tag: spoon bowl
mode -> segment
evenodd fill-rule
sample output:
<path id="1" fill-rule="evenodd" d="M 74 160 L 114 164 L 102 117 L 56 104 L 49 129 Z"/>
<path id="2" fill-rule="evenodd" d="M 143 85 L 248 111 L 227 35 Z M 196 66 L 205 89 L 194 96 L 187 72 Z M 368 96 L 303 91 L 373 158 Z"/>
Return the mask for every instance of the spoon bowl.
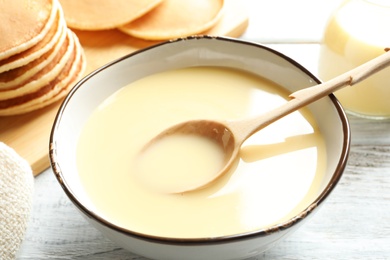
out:
<path id="1" fill-rule="evenodd" d="M 263 128 L 283 117 L 299 109 L 328 95 L 337 90 L 346 86 L 352 86 L 379 71 L 390 65 L 390 53 L 389 48 L 385 48 L 385 53 L 335 78 L 321 84 L 294 92 L 290 96 L 290 100 L 277 108 L 264 114 L 247 119 L 234 121 L 220 122 L 212 120 L 195 120 L 183 122 L 175 125 L 165 130 L 155 137 L 144 147 L 143 151 L 149 147 L 153 143 L 168 136 L 180 134 L 193 135 L 198 135 L 216 142 L 222 148 L 225 164 L 220 171 L 205 182 L 181 189 L 172 191 L 172 193 L 181 193 L 188 192 L 204 188 L 212 183 L 230 170 L 238 158 L 241 146 L 249 137 Z"/>
<path id="2" fill-rule="evenodd" d="M 141 155 L 149 149 L 155 144 L 164 139 L 170 136 L 179 134 L 186 135 L 197 135 L 208 139 L 216 143 L 218 147 L 220 147 L 223 154 L 223 167 L 211 177 L 211 180 L 215 180 L 220 177 L 220 174 L 228 172 L 233 166 L 235 161 L 238 157 L 240 143 L 244 141 L 237 138 L 233 130 L 229 128 L 229 122 L 235 122 L 233 121 L 217 121 L 200 119 L 202 120 L 192 120 L 177 124 L 163 131 L 144 146 L 140 154 Z M 192 183 L 190 184 L 182 182 L 180 186 L 171 187 L 169 189 L 163 189 L 167 192 L 172 193 L 182 193 L 199 189 L 207 185 L 209 183 L 199 178 L 196 183 Z"/>

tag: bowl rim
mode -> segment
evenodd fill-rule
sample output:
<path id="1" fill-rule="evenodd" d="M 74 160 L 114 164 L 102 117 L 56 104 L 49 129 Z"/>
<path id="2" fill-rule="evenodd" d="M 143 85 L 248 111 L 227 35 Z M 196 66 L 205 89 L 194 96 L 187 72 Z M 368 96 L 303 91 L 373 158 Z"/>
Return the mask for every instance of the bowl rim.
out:
<path id="1" fill-rule="evenodd" d="M 108 63 L 93 71 L 84 77 L 72 88 L 63 101 L 56 115 L 50 135 L 49 148 L 49 157 L 52 170 L 57 180 L 66 194 L 76 207 L 80 210 L 87 216 L 102 225 L 128 236 L 145 241 L 162 244 L 179 245 L 201 245 L 220 244 L 266 236 L 283 231 L 292 227 L 299 223 L 309 215 L 315 211 L 318 207 L 330 194 L 337 185 L 346 167 L 350 149 L 351 133 L 348 118 L 341 104 L 333 94 L 329 95 L 339 117 L 342 125 L 343 139 L 343 147 L 336 168 L 324 190 L 319 194 L 313 202 L 298 214 L 281 223 L 276 224 L 266 228 L 249 232 L 212 238 L 174 238 L 157 236 L 140 233 L 121 227 L 110 222 L 88 208 L 79 201 L 77 197 L 67 185 L 64 175 L 57 160 L 56 151 L 56 132 L 67 104 L 70 100 L 75 92 L 87 81 L 100 72 L 122 61 L 149 50 L 165 45 L 182 41 L 188 41 L 202 39 L 221 41 L 253 46 L 270 52 L 282 58 L 307 75 L 318 83 L 322 82 L 308 70 L 296 61 L 282 53 L 264 45 L 256 42 L 223 36 L 198 35 L 174 39 L 158 43 L 154 45 L 141 49 L 121 57 Z"/>

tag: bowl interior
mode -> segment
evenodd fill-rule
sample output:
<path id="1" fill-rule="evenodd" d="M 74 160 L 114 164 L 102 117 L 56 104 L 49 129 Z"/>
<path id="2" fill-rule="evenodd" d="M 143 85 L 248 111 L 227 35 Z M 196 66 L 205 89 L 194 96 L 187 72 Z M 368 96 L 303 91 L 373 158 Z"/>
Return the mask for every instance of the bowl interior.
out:
<path id="1" fill-rule="evenodd" d="M 241 69 L 268 79 L 282 86 L 291 92 L 317 84 L 318 80 L 306 70 L 294 61 L 283 55 L 266 47 L 260 45 L 227 38 L 203 37 L 195 37 L 160 44 L 129 55 L 113 62 L 94 72 L 79 82 L 66 98 L 58 113 L 53 129 L 50 142 L 51 156 L 53 169 L 64 189 L 76 205 L 82 208 L 84 212 L 94 216 L 98 215 L 93 205 L 84 191 L 79 179 L 76 163 L 76 148 L 79 136 L 84 124 L 96 107 L 110 95 L 119 89 L 140 78 L 162 71 L 193 66 L 222 66 Z M 346 117 L 340 105 L 334 97 L 330 96 L 313 103 L 309 107 L 324 137 L 327 147 L 327 169 L 320 188 L 313 201 L 322 201 L 329 193 L 336 184 L 344 169 L 349 148 L 349 129 Z"/>

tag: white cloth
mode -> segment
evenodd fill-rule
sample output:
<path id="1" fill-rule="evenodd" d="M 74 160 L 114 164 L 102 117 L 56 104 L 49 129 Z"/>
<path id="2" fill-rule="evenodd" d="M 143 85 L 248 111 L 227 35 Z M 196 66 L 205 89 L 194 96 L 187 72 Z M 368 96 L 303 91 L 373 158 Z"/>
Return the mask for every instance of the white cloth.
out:
<path id="1" fill-rule="evenodd" d="M 32 171 L 30 165 L 11 148 L 0 142 L 0 259 L 5 260 L 14 259 L 22 241 L 26 230 L 27 224 L 31 210 L 33 189 L 34 181 Z"/>

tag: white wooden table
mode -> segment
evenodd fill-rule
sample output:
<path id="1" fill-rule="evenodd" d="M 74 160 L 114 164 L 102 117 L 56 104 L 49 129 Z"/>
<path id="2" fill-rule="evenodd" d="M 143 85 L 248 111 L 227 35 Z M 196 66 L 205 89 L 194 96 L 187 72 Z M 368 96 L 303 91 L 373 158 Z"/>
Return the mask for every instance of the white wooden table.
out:
<path id="1" fill-rule="evenodd" d="M 291 236 L 272 249 L 250 260 L 261 259 L 390 259 L 390 121 L 375 121 L 349 116 L 352 133 L 352 143 L 350 156 L 347 168 L 339 184 L 321 209 L 310 221 Z M 33 210 L 26 236 L 18 255 L 18 259 L 134 259 L 141 260 L 145 259 L 122 249 L 105 238 L 84 220 L 61 189 L 50 168 L 35 179 L 35 190 Z M 323 28 L 331 11 L 341 0 L 275 0 L 271 1 L 261 0 L 244 0 L 243 4 L 247 5 L 250 16 L 250 27 L 241 38 L 266 44 L 288 55 L 306 67 L 316 76 L 320 41 Z"/>

